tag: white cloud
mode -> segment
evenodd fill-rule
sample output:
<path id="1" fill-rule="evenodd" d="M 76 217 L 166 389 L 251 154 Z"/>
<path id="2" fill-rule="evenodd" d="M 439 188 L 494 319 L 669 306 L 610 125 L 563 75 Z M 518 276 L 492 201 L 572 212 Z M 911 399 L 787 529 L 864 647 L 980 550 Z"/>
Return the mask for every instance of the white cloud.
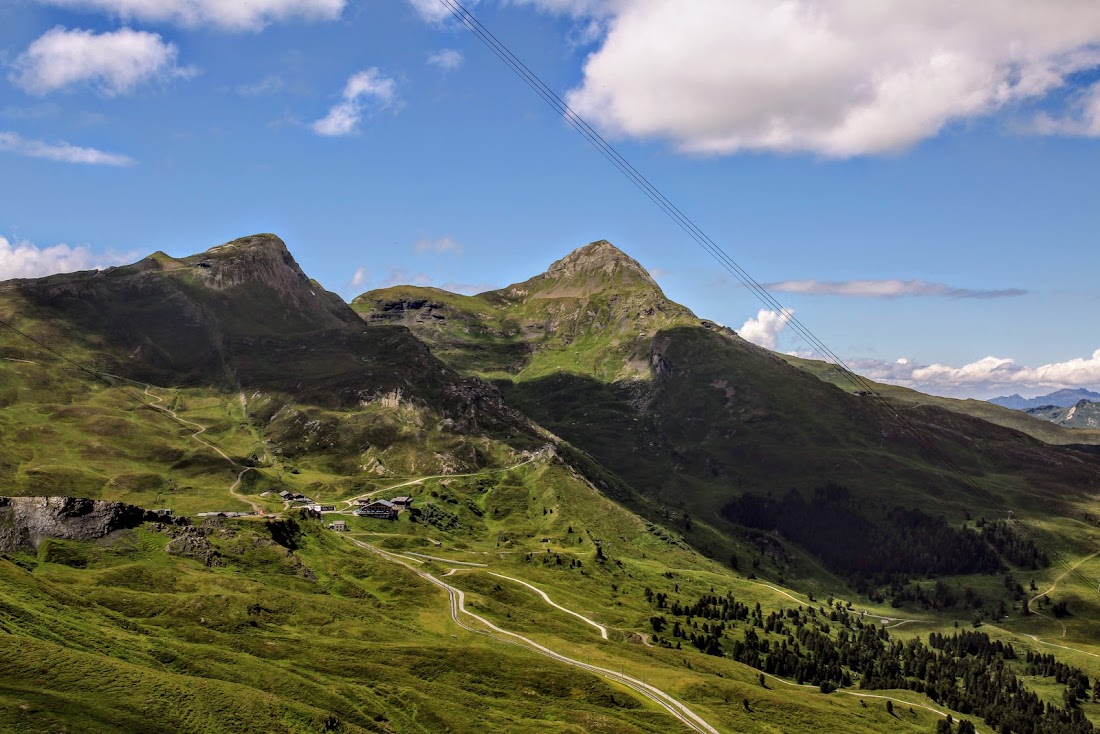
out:
<path id="1" fill-rule="evenodd" d="M 583 83 L 568 95 L 575 110 L 616 135 L 672 140 L 683 151 L 723 154 L 746 150 L 805 151 L 840 157 L 897 152 L 936 134 L 952 122 L 981 117 L 1022 102 L 1043 100 L 1052 91 L 1069 85 L 1073 74 L 1100 66 L 1100 2 L 1008 0 L 959 3 L 955 0 L 882 0 L 872 3 L 849 0 L 621 0 L 592 4 L 587 13 L 611 12 L 601 46 L 586 59 Z M 1080 130 L 1100 129 L 1100 94 L 1090 96 L 1076 119 Z M 589 3 L 548 0 L 531 0 L 544 9 L 575 12 Z"/>
<path id="2" fill-rule="evenodd" d="M 393 105 L 396 98 L 396 85 L 394 80 L 385 76 L 375 67 L 351 75 L 346 83 L 342 96 L 342 101 L 332 107 L 326 116 L 315 121 L 311 126 L 315 133 L 324 136 L 344 136 L 356 133 L 362 117 L 366 100 L 374 99 L 379 109 L 384 109 Z"/>
<path id="3" fill-rule="evenodd" d="M 575 17 L 583 17 L 587 16 L 600 17 L 609 14 L 618 3 L 616 0 L 509 0 L 512 4 L 521 5 L 530 5 L 547 12 L 567 15 Z"/>
<path id="4" fill-rule="evenodd" d="M 170 77 L 191 75 L 194 71 L 176 66 L 178 50 L 174 44 L 167 43 L 157 34 L 125 28 L 101 34 L 85 30 L 69 30 L 59 26 L 48 31 L 34 42 L 15 60 L 12 81 L 27 92 L 40 95 L 87 83 L 97 86 L 102 93 L 113 96 L 129 92 L 142 83 Z"/>
<path id="5" fill-rule="evenodd" d="M 359 266 L 354 272 L 351 278 L 348 282 L 347 287 L 353 288 L 357 287 L 361 287 L 367 283 L 369 279 L 369 274 L 365 267 Z"/>
<path id="6" fill-rule="evenodd" d="M 785 329 L 794 313 L 793 309 L 785 309 L 781 312 L 761 308 L 756 317 L 747 319 L 737 332 L 741 337 L 748 341 L 768 349 L 775 349 L 779 334 Z"/>
<path id="7" fill-rule="evenodd" d="M 1034 131 L 1040 134 L 1100 137 L 1100 82 L 1097 82 L 1073 97 L 1066 112 L 1057 117 L 1047 113 L 1039 115 L 1032 126 Z"/>
<path id="8" fill-rule="evenodd" d="M 414 249 L 417 254 L 424 254 L 428 253 L 439 254 L 451 254 L 458 255 L 462 254 L 463 250 L 462 246 L 450 236 L 447 236 L 433 240 L 422 239 L 415 243 Z"/>
<path id="9" fill-rule="evenodd" d="M 922 296 L 984 299 L 1025 295 L 1026 291 L 1019 289 L 978 289 L 960 288 L 938 283 L 932 283 L 921 280 L 899 280 L 895 279 L 877 280 L 823 281 L 810 279 L 808 280 L 792 280 L 766 284 L 767 289 L 782 292 L 815 295 L 835 295 L 855 297 L 882 298 L 894 298 L 906 296 Z"/>
<path id="10" fill-rule="evenodd" d="M 97 255 L 86 246 L 73 247 L 63 244 L 42 248 L 25 241 L 13 243 L 0 235 L 0 281 L 16 278 L 32 278 L 58 273 L 65 273 L 83 270 L 97 269 L 132 261 L 133 253 L 110 253 Z"/>
<path id="11" fill-rule="evenodd" d="M 105 152 L 94 148 L 80 147 L 61 141 L 53 143 L 24 138 L 16 133 L 0 131 L 0 150 L 30 157 L 42 158 L 62 162 L 92 165 L 131 166 L 137 163 L 131 158 L 124 155 Z"/>
<path id="12" fill-rule="evenodd" d="M 158 23 L 170 23 L 187 27 L 212 26 L 223 30 L 236 31 L 260 30 L 268 24 L 298 18 L 309 20 L 334 20 L 339 18 L 348 0 L 38 0 L 42 3 L 78 10 L 103 12 L 128 20 Z"/>
<path id="13" fill-rule="evenodd" d="M 453 49 L 441 49 L 428 55 L 427 62 L 440 68 L 446 70 L 453 70 L 459 68 L 464 62 L 464 57 L 461 52 Z"/>
<path id="14" fill-rule="evenodd" d="M 439 24 L 453 17 L 451 11 L 442 3 L 438 0 L 406 0 L 422 19 L 430 23 Z M 471 10 L 477 4 L 477 0 L 467 0 L 460 4 Z"/>
<path id="15" fill-rule="evenodd" d="M 1095 388 L 1100 385 L 1100 348 L 1090 356 L 1033 367 L 1021 365 L 1011 358 L 989 356 L 960 367 L 939 364 L 921 365 L 913 360 L 903 358 L 894 362 L 860 359 L 848 361 L 849 366 L 858 373 L 874 380 L 913 388 L 925 392 L 942 395 L 991 397 L 1006 391 L 1041 391 L 1064 388 L 1083 387 Z"/>
<path id="16" fill-rule="evenodd" d="M 655 280 L 663 278 L 671 274 L 671 271 L 669 270 L 657 267 L 649 268 L 649 273 Z"/>

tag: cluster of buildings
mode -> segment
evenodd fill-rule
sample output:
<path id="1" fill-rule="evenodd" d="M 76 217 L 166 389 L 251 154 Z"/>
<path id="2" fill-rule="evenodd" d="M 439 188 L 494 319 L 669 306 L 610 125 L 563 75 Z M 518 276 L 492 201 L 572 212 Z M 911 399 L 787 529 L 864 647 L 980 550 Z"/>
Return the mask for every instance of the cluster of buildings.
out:
<path id="1" fill-rule="evenodd" d="M 313 503 L 312 499 L 299 493 L 295 493 L 283 490 L 283 491 L 278 492 L 278 496 L 286 502 Z"/>
<path id="2" fill-rule="evenodd" d="M 354 514 L 361 517 L 370 517 L 382 519 L 395 520 L 402 509 L 408 509 L 412 504 L 412 497 L 403 496 L 387 500 L 363 498 L 355 500 L 356 507 Z"/>

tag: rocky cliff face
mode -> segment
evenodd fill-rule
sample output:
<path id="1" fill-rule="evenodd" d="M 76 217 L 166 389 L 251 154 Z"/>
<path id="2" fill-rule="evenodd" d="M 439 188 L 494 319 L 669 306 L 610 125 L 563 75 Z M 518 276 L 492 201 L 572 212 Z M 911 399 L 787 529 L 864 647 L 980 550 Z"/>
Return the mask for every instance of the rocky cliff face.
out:
<path id="1" fill-rule="evenodd" d="M 0 497 L 0 552 L 19 550 L 34 550 L 46 538 L 81 540 L 96 540 L 116 530 L 136 527 L 147 519 L 153 519 L 150 513 L 140 507 L 114 502 L 66 497 Z"/>
<path id="2" fill-rule="evenodd" d="M 192 267 L 200 282 L 213 291 L 224 292 L 240 288 L 253 292 L 258 287 L 269 289 L 274 296 L 266 307 L 274 305 L 314 328 L 334 328 L 356 322 L 344 303 L 312 282 L 299 266 L 281 239 L 273 234 L 259 234 L 241 238 L 215 247 L 199 255 L 186 258 L 183 262 Z"/>

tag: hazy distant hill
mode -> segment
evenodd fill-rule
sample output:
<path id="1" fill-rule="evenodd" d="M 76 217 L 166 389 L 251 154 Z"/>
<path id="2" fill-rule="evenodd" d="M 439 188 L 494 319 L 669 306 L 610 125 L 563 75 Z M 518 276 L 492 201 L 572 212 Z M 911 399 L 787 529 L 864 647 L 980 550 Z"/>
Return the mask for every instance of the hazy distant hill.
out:
<path id="1" fill-rule="evenodd" d="M 1076 389 L 1062 389 L 1049 394 L 1032 398 L 1024 398 L 1017 394 L 989 399 L 988 402 L 1015 410 L 1027 410 L 1046 406 L 1069 407 L 1082 400 L 1100 401 L 1100 394 L 1083 388 Z"/>

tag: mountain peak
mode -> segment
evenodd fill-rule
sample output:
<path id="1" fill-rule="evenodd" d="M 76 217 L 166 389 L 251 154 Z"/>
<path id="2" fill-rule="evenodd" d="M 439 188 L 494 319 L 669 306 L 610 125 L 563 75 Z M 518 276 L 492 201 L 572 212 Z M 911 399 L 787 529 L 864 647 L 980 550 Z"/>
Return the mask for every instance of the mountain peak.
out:
<path id="1" fill-rule="evenodd" d="M 601 292 L 642 290 L 663 296 L 661 289 L 642 265 L 606 240 L 598 240 L 575 250 L 553 264 L 542 274 L 504 290 L 508 295 L 529 298 L 568 298 L 587 297 Z"/>
<path id="2" fill-rule="evenodd" d="M 579 275 L 604 275 L 613 280 L 630 280 L 637 279 L 656 287 L 656 283 L 643 266 L 607 240 L 599 240 L 576 249 L 550 266 L 544 275 L 556 279 L 572 279 Z"/>

